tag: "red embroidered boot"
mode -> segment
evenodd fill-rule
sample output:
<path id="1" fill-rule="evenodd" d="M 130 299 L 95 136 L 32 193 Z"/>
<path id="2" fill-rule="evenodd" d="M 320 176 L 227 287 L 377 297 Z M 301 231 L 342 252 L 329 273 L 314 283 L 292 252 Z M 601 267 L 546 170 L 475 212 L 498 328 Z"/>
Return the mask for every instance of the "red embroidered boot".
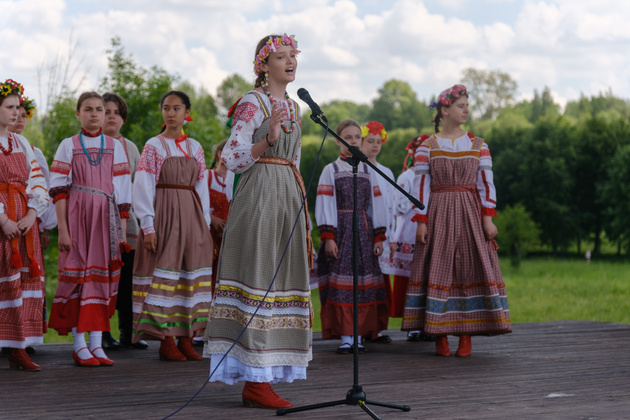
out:
<path id="1" fill-rule="evenodd" d="M 452 355 L 450 350 L 447 336 L 438 336 L 436 340 L 436 355 L 444 357 L 448 357 Z"/>
<path id="2" fill-rule="evenodd" d="M 180 336 L 178 338 L 178 342 L 177 349 L 189 360 L 196 361 L 203 360 L 203 357 L 198 354 L 193 347 L 192 342 L 192 338 L 188 337 Z"/>
<path id="3" fill-rule="evenodd" d="M 26 371 L 41 371 L 41 367 L 32 361 L 24 349 L 13 349 L 12 353 L 8 356 L 9 364 L 11 369 L 19 369 L 21 368 Z"/>
<path id="4" fill-rule="evenodd" d="M 291 408 L 292 404 L 278 396 L 272 388 L 270 384 L 266 382 L 264 383 L 251 382 L 247 381 L 242 393 L 242 399 L 245 407 L 258 407 L 270 409 Z"/>
<path id="5" fill-rule="evenodd" d="M 472 347 L 471 342 L 471 336 L 469 335 L 461 335 L 459 338 L 459 342 L 458 349 L 456 353 L 456 356 L 461 357 L 469 357 L 471 354 Z"/>
<path id="6" fill-rule="evenodd" d="M 173 361 L 186 361 L 187 359 L 185 355 L 180 352 L 175 344 L 173 337 L 165 337 L 165 339 L 161 341 L 161 345 L 159 349 L 159 356 L 160 360 Z"/>

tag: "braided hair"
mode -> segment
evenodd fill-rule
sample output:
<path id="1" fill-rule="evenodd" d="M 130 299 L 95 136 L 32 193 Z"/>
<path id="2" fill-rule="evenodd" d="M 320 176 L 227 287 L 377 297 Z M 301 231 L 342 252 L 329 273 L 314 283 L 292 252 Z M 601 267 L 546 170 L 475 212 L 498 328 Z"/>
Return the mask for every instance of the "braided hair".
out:
<path id="1" fill-rule="evenodd" d="M 440 103 L 439 102 L 436 108 L 437 111 L 435 116 L 433 120 L 430 121 L 435 124 L 434 125 L 435 134 L 439 133 L 440 131 L 439 127 L 441 118 L 443 118 L 442 111 L 442 104 Z"/>

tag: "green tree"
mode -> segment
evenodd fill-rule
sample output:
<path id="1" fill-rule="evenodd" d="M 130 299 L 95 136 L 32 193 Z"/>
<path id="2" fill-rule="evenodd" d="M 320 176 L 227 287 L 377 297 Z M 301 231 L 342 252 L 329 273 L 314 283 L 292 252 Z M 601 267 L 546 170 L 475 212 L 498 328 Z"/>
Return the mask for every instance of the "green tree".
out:
<path id="1" fill-rule="evenodd" d="M 497 239 L 500 244 L 499 253 L 510 256 L 511 265 L 518 268 L 522 260 L 528 253 L 535 250 L 539 243 L 540 230 L 534 221 L 531 215 L 521 203 L 514 206 L 508 206 L 498 213 L 494 220 L 499 232 Z"/>
<path id="2" fill-rule="evenodd" d="M 141 150 L 147 140 L 159 133 L 162 122 L 162 117 L 159 104 L 163 95 L 170 90 L 178 80 L 177 76 L 169 74 L 164 70 L 156 66 L 146 69 L 138 65 L 131 55 L 126 54 L 119 38 L 115 37 L 111 41 L 111 49 L 107 50 L 108 58 L 108 72 L 102 80 L 100 86 L 102 92 L 110 91 L 121 95 L 125 100 L 129 109 L 128 119 L 121 129 L 121 134 L 135 142 Z"/>
<path id="3" fill-rule="evenodd" d="M 616 115 L 622 118 L 630 119 L 630 101 L 619 98 L 614 96 L 611 90 L 589 98 L 582 94 L 579 100 L 567 103 L 564 115 L 578 119 L 582 119 L 591 116 L 595 116 L 603 112 L 607 111 Z"/>
<path id="4" fill-rule="evenodd" d="M 549 88 L 546 86 L 540 94 L 538 90 L 534 90 L 534 98 L 530 101 L 523 101 L 515 105 L 516 108 L 522 111 L 527 118 L 529 122 L 533 123 L 537 122 L 539 118 L 546 116 L 559 115 L 560 106 L 554 102 Z"/>
<path id="5" fill-rule="evenodd" d="M 370 120 L 375 120 L 381 122 L 388 131 L 398 128 L 413 128 L 417 130 L 427 126 L 433 117 L 432 113 L 428 109 L 426 103 L 418 101 L 416 94 L 408 83 L 400 80 L 393 79 L 386 82 L 378 91 L 378 97 L 373 100 L 372 109 L 368 116 Z"/>
<path id="6" fill-rule="evenodd" d="M 494 119 L 502 109 L 514 104 L 518 86 L 516 81 L 507 73 L 502 72 L 498 70 L 481 70 L 472 68 L 468 68 L 463 71 L 463 82 L 467 87 L 472 116 L 479 120 Z"/>
<path id="7" fill-rule="evenodd" d="M 81 127 L 81 125 L 75 114 L 76 104 L 76 99 L 70 96 L 62 95 L 52 102 L 48 111 L 41 119 L 42 132 L 45 140 L 46 147 L 43 151 L 49 162 L 51 162 L 61 141 L 78 133 Z"/>
<path id="8" fill-rule="evenodd" d="M 221 82 L 217 90 L 217 97 L 219 101 L 219 104 L 223 109 L 226 115 L 228 109 L 240 98 L 253 88 L 253 82 L 247 80 L 238 74 L 235 73 L 229 76 Z"/>
<path id="9" fill-rule="evenodd" d="M 573 193 L 575 209 L 579 224 L 579 232 L 593 238 L 594 242 L 593 255 L 601 255 L 602 236 L 606 223 L 606 214 L 611 203 L 606 201 L 604 192 L 610 180 L 608 171 L 612 164 L 612 159 L 618 149 L 630 143 L 630 123 L 625 119 L 619 118 L 611 122 L 597 116 L 583 118 L 578 125 L 578 134 L 575 146 L 577 151 L 576 158 L 576 169 L 573 177 L 575 181 Z M 581 249 L 577 249 L 580 254 Z"/>
<path id="10" fill-rule="evenodd" d="M 229 136 L 229 129 L 220 120 L 218 116 L 218 108 L 214 99 L 205 89 L 196 89 L 193 85 L 188 82 L 178 84 L 177 89 L 187 94 L 191 101 L 191 115 L 193 122 L 185 124 L 184 131 L 192 138 L 200 142 L 204 150 L 207 162 L 211 162 L 213 158 L 213 146 Z"/>
<path id="11" fill-rule="evenodd" d="M 630 209 L 630 145 L 626 144 L 618 148 L 613 157 L 607 169 L 608 181 L 603 189 L 603 198 L 607 204 L 606 215 L 606 234 L 609 239 L 618 243 L 618 255 L 623 247 L 630 252 L 630 225 L 629 221 Z"/>
<path id="12" fill-rule="evenodd" d="M 328 120 L 331 128 L 334 131 L 340 122 L 347 119 L 352 119 L 362 124 L 368 121 L 368 116 L 370 109 L 369 105 L 355 103 L 350 101 L 345 101 L 333 100 L 333 101 L 323 104 L 321 108 Z M 302 132 L 306 135 L 318 135 L 323 138 L 324 129 L 319 125 L 312 121 L 310 117 L 312 111 L 307 107 L 302 107 Z"/>
<path id="13" fill-rule="evenodd" d="M 575 229 L 575 221 L 572 211 L 574 179 L 573 175 L 574 149 L 572 145 L 574 139 L 572 127 L 562 118 L 541 118 L 532 129 L 513 132 L 513 136 L 504 136 L 501 140 L 492 138 L 488 142 L 492 149 L 495 143 L 509 140 L 509 147 L 504 146 L 499 148 L 499 152 L 493 155 L 494 179 L 497 189 L 498 204 L 513 206 L 521 202 L 531 214 L 534 220 L 541 229 L 541 240 L 551 246 L 554 253 L 567 246 Z"/>

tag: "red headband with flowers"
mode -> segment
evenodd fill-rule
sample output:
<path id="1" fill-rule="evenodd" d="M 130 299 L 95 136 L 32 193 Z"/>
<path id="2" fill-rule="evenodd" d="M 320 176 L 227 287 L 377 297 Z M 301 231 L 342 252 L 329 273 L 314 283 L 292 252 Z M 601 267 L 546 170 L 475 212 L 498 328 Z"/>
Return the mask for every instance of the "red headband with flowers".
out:
<path id="1" fill-rule="evenodd" d="M 382 140 L 382 143 L 385 143 L 387 139 L 387 134 L 382 123 L 375 121 L 370 121 L 361 127 L 361 133 L 363 138 L 367 137 L 368 134 L 373 134 L 381 136 Z"/>
<path id="2" fill-rule="evenodd" d="M 284 35 L 280 37 L 270 37 L 257 54 L 253 63 L 254 65 L 254 71 L 256 75 L 264 73 L 262 66 L 265 62 L 265 61 L 272 52 L 276 52 L 282 45 L 291 46 L 295 51 L 296 56 L 301 51 L 297 50 L 298 44 L 295 39 L 295 35 L 287 35 L 285 32 Z"/>
<path id="3" fill-rule="evenodd" d="M 440 104 L 443 106 L 449 106 L 457 99 L 462 96 L 468 96 L 467 90 L 465 86 L 460 84 L 456 84 L 451 88 L 444 90 L 438 97 L 437 101 L 433 102 L 429 105 L 429 109 L 435 108 Z"/>
<path id="4" fill-rule="evenodd" d="M 24 90 L 23 86 L 19 83 L 11 79 L 7 79 L 4 83 L 0 84 L 0 95 L 6 97 L 12 94 L 16 94 L 20 96 L 23 94 Z"/>

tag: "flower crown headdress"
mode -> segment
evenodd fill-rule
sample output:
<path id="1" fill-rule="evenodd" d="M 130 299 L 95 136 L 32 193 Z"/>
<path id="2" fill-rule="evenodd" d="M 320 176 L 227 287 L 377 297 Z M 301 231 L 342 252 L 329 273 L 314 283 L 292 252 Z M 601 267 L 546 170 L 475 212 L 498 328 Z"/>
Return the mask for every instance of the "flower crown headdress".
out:
<path id="1" fill-rule="evenodd" d="M 407 152 L 403 162 L 403 172 L 409 167 L 413 166 L 415 152 L 417 148 L 423 142 L 431 136 L 424 134 L 413 139 L 410 143 L 409 142 L 405 149 Z"/>
<path id="2" fill-rule="evenodd" d="M 276 37 L 270 36 L 266 43 L 265 43 L 256 56 L 254 62 L 254 72 L 258 75 L 263 73 L 262 66 L 270 54 L 270 53 L 275 52 L 283 45 L 292 47 L 295 51 L 296 56 L 300 52 L 297 48 L 299 43 L 295 39 L 295 35 L 287 35 L 285 32 L 284 35 L 280 37 Z"/>
<path id="3" fill-rule="evenodd" d="M 23 86 L 19 83 L 11 79 L 7 79 L 4 83 L 0 84 L 0 95 L 6 97 L 12 94 L 16 94 L 20 96 L 23 94 L 24 90 Z"/>
<path id="4" fill-rule="evenodd" d="M 26 112 L 26 114 L 29 120 L 31 120 L 34 114 L 34 113 L 37 109 L 37 106 L 36 101 L 25 96 L 21 96 L 20 99 L 20 107 L 24 108 Z"/>
<path id="5" fill-rule="evenodd" d="M 457 99 L 462 96 L 468 96 L 468 94 L 465 86 L 460 84 L 456 84 L 451 88 L 446 89 L 439 95 L 438 99 L 430 104 L 428 109 L 435 108 L 440 104 L 443 106 L 449 106 Z"/>
<path id="6" fill-rule="evenodd" d="M 370 121 L 361 127 L 361 134 L 364 139 L 369 134 L 380 135 L 384 144 L 387 139 L 387 133 L 383 126 L 380 122 L 374 121 Z"/>

